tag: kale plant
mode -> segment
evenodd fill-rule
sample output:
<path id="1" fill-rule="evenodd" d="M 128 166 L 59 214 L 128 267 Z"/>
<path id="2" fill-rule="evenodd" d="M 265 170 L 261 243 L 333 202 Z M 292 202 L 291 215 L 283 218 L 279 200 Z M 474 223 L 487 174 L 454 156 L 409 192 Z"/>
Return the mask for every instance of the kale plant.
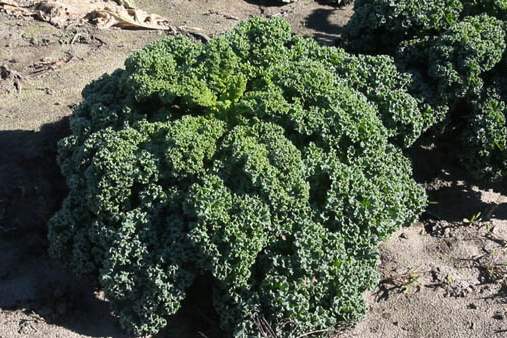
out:
<path id="1" fill-rule="evenodd" d="M 165 38 L 131 55 L 122 68 L 93 82 L 83 90 L 83 102 L 77 107 L 71 119 L 72 134 L 59 142 L 59 163 L 71 190 L 61 209 L 49 222 L 50 255 L 68 264 L 75 273 L 96 276 L 123 328 L 137 335 L 157 333 L 180 308 L 190 286 L 198 276 L 208 276 L 213 284 L 212 297 L 222 328 L 232 337 L 298 337 L 310 331 L 333 329 L 338 323 L 356 321 L 366 311 L 362 293 L 375 285 L 377 277 L 378 244 L 403 225 L 414 222 L 426 204 L 425 192 L 413 181 L 410 163 L 390 140 L 408 143 L 428 125 L 427 104 L 390 85 L 397 82 L 408 88 L 412 77 L 396 72 L 391 58 L 355 58 L 336 48 L 319 46 L 315 41 L 294 35 L 285 21 L 256 18 L 240 24 L 234 30 L 202 44 L 183 37 Z M 368 87 L 369 81 L 382 82 L 386 91 Z M 387 120 L 382 112 L 396 112 Z"/>
<path id="2" fill-rule="evenodd" d="M 462 152 L 461 159 L 475 177 L 490 182 L 507 177 L 505 138 L 505 79 L 507 75 L 507 2 L 503 0 L 432 0 L 428 1 L 402 0 L 394 2 L 389 0 L 356 0 L 355 13 L 348 25 L 343 39 L 346 46 L 350 51 L 372 54 L 386 54 L 394 57 L 399 69 L 412 74 L 421 91 L 408 90 L 414 97 L 425 101 L 433 107 L 436 114 L 432 121 L 441 121 L 442 112 L 448 111 L 445 130 L 453 131 L 448 136 Z"/>

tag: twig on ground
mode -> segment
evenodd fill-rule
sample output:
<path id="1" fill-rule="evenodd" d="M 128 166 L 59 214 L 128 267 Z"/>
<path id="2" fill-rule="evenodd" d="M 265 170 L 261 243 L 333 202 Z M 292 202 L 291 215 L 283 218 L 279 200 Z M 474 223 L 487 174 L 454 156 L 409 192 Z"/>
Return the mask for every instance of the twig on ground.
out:
<path id="1" fill-rule="evenodd" d="M 33 69 L 33 71 L 29 74 L 32 75 L 39 75 L 42 73 L 49 71 L 55 70 L 62 65 L 65 64 L 69 63 L 73 58 L 74 60 L 74 55 L 70 53 L 67 53 L 65 58 L 59 59 L 55 61 L 49 61 L 41 60 L 40 62 L 33 64 L 29 67 Z"/>
<path id="2" fill-rule="evenodd" d="M 394 291 L 405 294 L 409 292 L 414 288 L 416 289 L 415 293 L 420 290 L 420 280 L 422 273 L 418 271 L 421 267 L 409 269 L 406 273 L 403 273 L 388 277 L 380 281 L 379 285 L 379 289 L 376 293 L 377 302 L 382 299 L 387 300 L 391 292 Z"/>
<path id="3" fill-rule="evenodd" d="M 327 333 L 335 331 L 331 329 L 323 329 L 321 330 L 316 330 L 306 333 L 303 334 L 297 337 L 297 338 L 301 338 L 308 337 L 315 334 L 322 333 Z"/>
<path id="4" fill-rule="evenodd" d="M 221 16 L 227 19 L 238 21 L 240 21 L 240 18 L 236 17 L 236 16 L 225 13 L 220 12 L 216 10 L 209 10 L 208 12 L 203 15 L 216 15 Z"/>
<path id="5" fill-rule="evenodd" d="M 202 29 L 201 29 L 197 27 L 179 26 L 173 28 L 176 33 L 184 33 L 189 34 L 201 39 L 203 42 L 207 42 L 211 40 L 211 37 L 202 32 Z"/>

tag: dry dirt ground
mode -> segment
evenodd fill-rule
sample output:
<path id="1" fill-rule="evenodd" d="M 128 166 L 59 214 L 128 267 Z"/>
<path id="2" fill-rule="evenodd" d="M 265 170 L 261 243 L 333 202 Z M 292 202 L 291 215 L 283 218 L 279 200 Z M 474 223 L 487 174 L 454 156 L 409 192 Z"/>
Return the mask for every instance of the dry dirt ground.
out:
<path id="1" fill-rule="evenodd" d="M 87 82 L 120 66 L 131 51 L 161 37 L 164 33 L 149 31 L 98 30 L 87 25 L 59 29 L 31 18 L 15 18 L 0 13 L 0 338 L 23 337 L 126 337 L 115 323 L 109 312 L 107 303 L 88 280 L 77 280 L 48 259 L 46 253 L 45 224 L 65 194 L 65 187 L 55 162 L 55 143 L 66 131 L 66 118 L 80 98 L 80 91 Z M 413 153 L 418 178 L 430 192 L 431 205 L 419 224 L 401 230 L 382 246 L 381 269 L 383 277 L 377 289 L 366 295 L 369 311 L 364 321 L 340 333 L 337 337 L 443 337 L 507 337 L 507 254 L 507 197 L 500 187 L 478 187 L 465 183 L 463 174 L 453 168 L 448 149 L 431 152 L 422 147 Z M 281 7 L 264 5 L 253 0 L 137 0 L 138 7 L 170 18 L 174 25 L 199 27 L 209 36 L 232 28 L 239 21 L 254 15 L 284 15 L 299 33 L 316 37 L 325 43 L 331 43 L 352 13 L 351 8 L 339 9 L 308 0 Z M 205 294 L 196 291 L 186 306 L 159 336 L 165 338 L 222 337 L 206 310 Z M 205 285 L 195 287 L 205 291 Z"/>

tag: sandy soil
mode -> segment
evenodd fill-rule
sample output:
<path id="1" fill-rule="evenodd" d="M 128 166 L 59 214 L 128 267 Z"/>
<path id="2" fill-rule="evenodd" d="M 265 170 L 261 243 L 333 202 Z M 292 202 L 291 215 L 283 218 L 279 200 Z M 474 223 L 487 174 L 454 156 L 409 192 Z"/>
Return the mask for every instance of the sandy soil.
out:
<path id="1" fill-rule="evenodd" d="M 66 131 L 66 118 L 80 98 L 80 91 L 89 81 L 120 66 L 129 53 L 160 37 L 162 33 L 150 31 L 99 30 L 87 25 L 61 29 L 29 18 L 21 19 L 0 14 L 0 67 L 0 111 L 0 338 L 23 337 L 126 337 L 115 323 L 109 312 L 107 303 L 89 280 L 77 280 L 47 258 L 45 222 L 58 207 L 65 192 L 65 187 L 55 162 L 55 143 Z M 360 337 L 507 337 L 507 283 L 504 278 L 507 267 L 507 196 L 499 193 L 500 189 L 480 188 L 464 183 L 463 174 L 453 169 L 444 150 L 429 158 L 423 150 L 412 153 L 417 168 L 419 180 L 428 188 L 432 202 L 421 223 L 401 230 L 382 246 L 382 262 L 380 267 L 383 277 L 377 289 L 367 295 L 369 315 L 355 327 L 338 334 L 344 338 Z M 254 15 L 281 15 L 287 18 L 297 32 L 315 37 L 326 43 L 331 43 L 352 13 L 350 7 L 339 9 L 307 0 L 281 7 L 270 7 L 239 0 L 137 0 L 136 4 L 145 10 L 169 17 L 175 25 L 199 27 L 209 36 L 232 28 L 239 21 Z M 159 337 L 222 337 L 211 318 L 205 314 L 206 303 L 202 293 L 195 292 L 189 302 Z M 9 75 L 2 75 L 2 69 L 9 71 Z"/>

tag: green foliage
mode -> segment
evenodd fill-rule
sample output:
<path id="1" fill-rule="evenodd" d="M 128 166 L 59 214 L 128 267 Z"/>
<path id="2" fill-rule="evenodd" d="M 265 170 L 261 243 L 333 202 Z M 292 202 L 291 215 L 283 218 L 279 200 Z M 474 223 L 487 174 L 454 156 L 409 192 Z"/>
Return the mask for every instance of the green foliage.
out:
<path id="1" fill-rule="evenodd" d="M 485 13 L 503 20 L 507 19 L 507 0 L 463 0 L 463 1 L 467 15 L 476 15 L 481 13 Z"/>
<path id="2" fill-rule="evenodd" d="M 505 125 L 505 114 L 502 108 L 506 103 L 505 85 L 500 84 L 507 74 L 507 2 L 503 0 L 433 0 L 424 2 L 411 0 L 393 1 L 384 0 L 364 1 L 358 0 L 355 4 L 355 13 L 349 24 L 344 37 L 348 48 L 355 51 L 377 54 L 385 53 L 394 57 L 399 69 L 412 74 L 421 91 L 407 90 L 413 97 L 424 100 L 434 108 L 435 122 L 441 120 L 437 115 L 446 109 L 453 113 L 448 115 L 446 124 L 452 128 L 445 128 L 459 134 L 457 146 L 465 151 L 462 158 L 472 174 L 481 179 L 495 180 L 505 176 L 507 167 L 502 159 L 507 155 L 498 139 Z M 495 99 L 490 98 L 491 93 L 495 93 Z"/>
<path id="3" fill-rule="evenodd" d="M 390 54 L 402 41 L 424 36 L 447 29 L 450 25 L 459 22 L 460 15 L 463 10 L 462 0 L 430 0 L 426 1 L 412 0 L 402 0 L 398 1 L 386 0 L 356 0 L 354 4 L 354 14 L 349 23 L 346 32 L 346 37 L 351 49 L 367 52 L 385 52 Z"/>
<path id="4" fill-rule="evenodd" d="M 476 104 L 474 118 L 470 121 L 464 136 L 463 142 L 466 147 L 465 155 L 463 159 L 465 163 L 468 167 L 473 169 L 476 174 L 483 178 L 495 181 L 499 180 L 507 175 L 507 125 L 506 121 L 507 109 L 505 101 L 500 99 L 494 95 L 489 95 L 481 102 Z"/>
<path id="5" fill-rule="evenodd" d="M 157 333 L 179 308 L 196 276 L 212 276 L 214 304 L 224 330 L 236 337 L 261 337 L 267 323 L 278 336 L 292 338 L 313 330 L 331 329 L 340 321 L 356 321 L 365 311 L 362 293 L 376 284 L 377 244 L 401 226 L 415 221 L 426 203 L 424 191 L 412 180 L 410 163 L 388 139 L 407 145 L 432 121 L 426 102 L 410 97 L 404 89 L 413 85 L 412 76 L 397 72 L 390 57 L 352 57 L 340 49 L 319 46 L 315 41 L 294 36 L 285 20 L 254 19 L 240 24 L 237 28 L 202 45 L 184 37 L 163 39 L 131 55 L 126 62 L 126 67 L 89 84 L 83 92 L 84 99 L 71 118 L 72 135 L 59 143 L 59 162 L 71 190 L 61 209 L 49 224 L 50 254 L 68 264 L 75 273 L 96 275 L 122 326 L 134 334 Z"/>
<path id="6" fill-rule="evenodd" d="M 462 21 L 453 25 L 434 40 L 429 50 L 429 75 L 439 83 L 440 97 L 445 97 L 447 102 L 468 96 L 475 97 L 481 94 L 484 85 L 481 75 L 495 67 L 501 60 L 506 46 L 505 41 L 505 35 L 501 20 L 485 15 L 467 17 Z"/>
<path id="7" fill-rule="evenodd" d="M 409 147 L 431 126 L 443 118 L 444 110 L 427 99 L 425 93 L 429 89 L 420 86 L 413 76 L 407 73 L 402 73 L 398 71 L 393 59 L 387 56 L 347 55 L 343 61 L 336 65 L 339 74 L 344 77 L 351 86 L 365 94 L 370 101 L 377 106 L 380 117 L 388 131 L 392 141 L 404 147 Z"/>

